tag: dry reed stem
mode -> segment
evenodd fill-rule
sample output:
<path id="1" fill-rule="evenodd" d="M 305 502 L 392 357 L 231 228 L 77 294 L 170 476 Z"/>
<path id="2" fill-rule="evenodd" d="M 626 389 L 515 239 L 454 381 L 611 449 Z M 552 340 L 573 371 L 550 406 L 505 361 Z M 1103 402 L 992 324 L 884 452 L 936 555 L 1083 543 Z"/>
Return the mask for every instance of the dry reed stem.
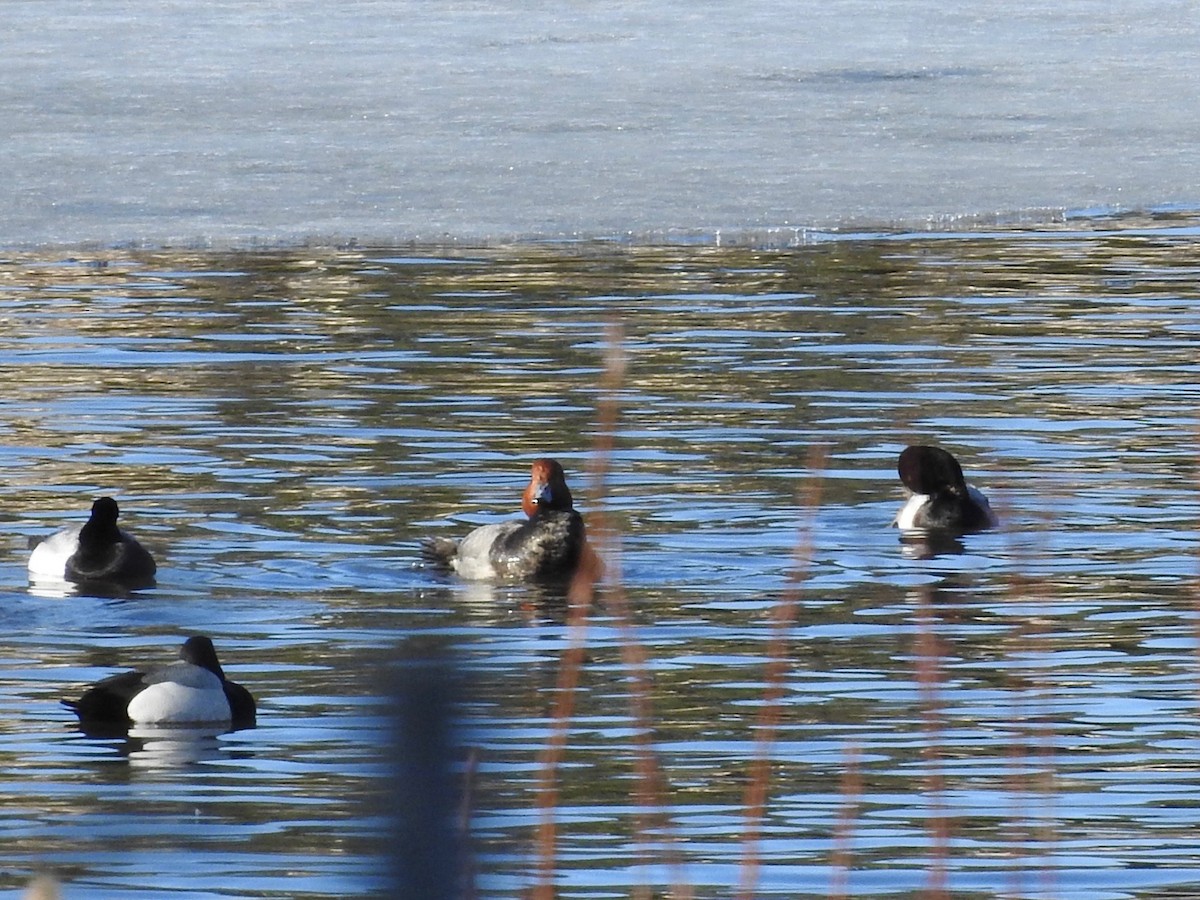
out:
<path id="1" fill-rule="evenodd" d="M 474 806 L 474 794 L 477 781 L 480 753 L 478 747 L 472 747 L 468 750 L 465 770 L 462 776 L 463 788 L 458 820 L 459 841 L 462 848 L 461 864 L 464 870 L 462 874 L 463 890 L 463 900 L 474 900 L 478 894 L 476 879 L 477 872 L 471 836 L 471 819 Z"/>
<path id="2" fill-rule="evenodd" d="M 622 660 L 630 678 L 630 703 L 635 735 L 635 798 L 636 804 L 635 835 L 639 859 L 645 864 L 652 860 L 648 833 L 655 824 L 669 840 L 672 830 L 664 807 L 665 782 L 653 750 L 651 689 L 644 646 L 637 640 L 621 578 L 619 543 L 604 509 L 606 479 L 615 444 L 619 408 L 617 397 L 624 380 L 625 362 L 621 328 L 615 324 L 608 327 L 603 392 L 598 409 L 598 431 L 589 468 L 591 479 L 588 548 L 568 589 L 568 645 L 559 668 L 551 736 L 541 756 L 538 797 L 541 816 L 537 836 L 538 880 L 532 893 L 534 900 L 553 900 L 557 834 L 554 814 L 558 803 L 558 772 L 565 750 L 586 643 L 588 614 L 594 600 L 596 584 L 604 580 L 606 607 L 616 621 L 621 637 Z M 692 891 L 677 878 L 672 895 L 687 900 Z M 681 871 L 678 852 L 671 852 L 669 861 L 677 872 Z M 638 886 L 633 896 L 650 898 L 650 887 Z M 647 811 L 658 810 L 652 820 Z"/>
<path id="3" fill-rule="evenodd" d="M 21 896 L 21 900 L 60 900 L 62 894 L 60 885 L 57 879 L 50 875 L 37 875 L 28 884 L 25 891 Z"/>
<path id="4" fill-rule="evenodd" d="M 653 727 L 652 682 L 648 673 L 646 648 L 636 637 L 627 597 L 620 583 L 619 554 L 612 552 L 612 543 L 605 543 L 611 549 L 604 558 L 611 574 L 606 580 L 605 605 L 618 626 L 623 664 L 628 675 L 630 712 L 633 723 L 635 758 L 635 836 L 640 862 L 647 864 L 653 861 L 652 845 L 647 835 L 655 828 L 666 843 L 666 861 L 673 873 L 671 896 L 685 900 L 692 896 L 692 890 L 682 879 L 682 861 L 670 816 L 666 809 L 666 780 L 653 747 Z M 634 897 L 650 898 L 650 887 L 643 885 L 635 889 Z"/>
<path id="5" fill-rule="evenodd" d="M 535 852 L 537 859 L 537 880 L 532 891 L 534 900 L 552 900 L 555 896 L 554 876 L 556 868 L 557 823 L 555 815 L 559 800 L 558 775 L 573 714 L 580 673 L 583 662 L 592 585 L 584 583 L 584 567 L 577 572 L 568 591 L 567 647 L 563 652 L 557 676 L 554 701 L 551 712 L 551 733 L 539 757 L 539 773 L 537 791 L 537 803 L 540 814 L 539 824 L 535 838 Z"/>
<path id="6" fill-rule="evenodd" d="M 594 517 L 604 569 L 604 606 L 617 625 L 624 668 L 628 674 L 630 713 L 633 723 L 635 755 L 635 836 L 639 860 L 645 865 L 653 861 L 650 831 L 657 828 L 667 847 L 667 862 L 673 871 L 672 896 L 686 900 L 692 896 L 691 888 L 682 882 L 682 863 L 665 801 L 666 791 L 665 779 L 653 748 L 653 726 L 652 683 L 648 673 L 646 648 L 637 638 L 628 598 L 623 586 L 618 535 L 604 512 L 606 481 L 615 441 L 619 412 L 617 397 L 624 380 L 625 360 L 621 328 L 614 324 L 609 327 L 607 337 L 605 392 L 599 408 L 599 427 L 592 469 L 593 503 L 599 514 Z M 649 898 L 652 892 L 647 885 L 634 888 L 634 898 Z"/>
<path id="7" fill-rule="evenodd" d="M 929 799 L 930 813 L 927 822 L 931 840 L 928 880 L 924 895 L 931 898 L 947 898 L 947 869 L 949 854 L 949 823 L 945 800 L 945 779 L 941 764 L 941 750 L 943 739 L 944 714 L 940 692 L 942 650 L 936 634 L 931 592 L 927 586 L 917 591 L 916 677 L 919 690 L 922 726 L 926 738 L 921 752 L 926 765 L 926 793 Z"/>
<path id="8" fill-rule="evenodd" d="M 772 608 L 762 702 L 755 730 L 755 745 L 749 780 L 743 802 L 745 823 L 742 842 L 742 856 L 737 897 L 741 900 L 750 900 L 756 888 L 761 861 L 761 830 L 770 783 L 771 753 L 782 716 L 784 681 L 791 667 L 788 657 L 790 627 L 795 619 L 803 586 L 811 561 L 813 545 L 813 521 L 820 506 L 822 473 L 826 462 L 827 448 L 819 445 L 811 449 L 807 463 L 809 474 L 801 506 L 806 516 L 801 523 L 788 584 L 779 600 Z"/>
<path id="9" fill-rule="evenodd" d="M 1029 817 L 1025 796 L 1029 788 L 1028 779 L 1024 772 L 1029 765 L 1032 754 L 1028 733 L 1015 734 L 1008 748 L 1007 761 L 1009 768 L 1004 783 L 1012 799 L 1009 815 L 1010 830 L 1009 851 L 1013 858 L 1020 860 L 1026 856 L 1030 838 Z M 1029 721 L 1035 713 L 1030 710 L 1022 678 L 1012 678 L 1011 684 L 1014 701 L 1013 716 L 1015 724 Z M 1022 576 L 1012 573 L 1006 580 L 1007 593 L 1015 600 L 1021 600 L 1027 595 L 1022 586 L 1027 582 Z M 1024 886 L 1023 869 L 1018 865 L 1010 869 L 1009 893 L 1013 896 L 1022 896 Z M 1029 634 L 1023 622 L 1017 628 L 1015 646 L 1021 648 L 1029 647 Z"/>
<path id="10" fill-rule="evenodd" d="M 1056 795 L 1052 718 L 1041 708 L 1049 700 L 1050 688 L 1047 679 L 1032 668 L 1014 679 L 1017 688 L 1015 692 L 1021 701 L 1014 711 L 1014 719 L 1030 724 L 1023 739 L 1010 747 L 1010 760 L 1013 770 L 1007 782 L 1014 799 L 1036 794 L 1042 798 L 1046 808 L 1036 825 L 1033 814 L 1019 799 L 1015 799 L 1011 821 L 1022 824 L 1013 828 L 1013 853 L 1021 861 L 1028 855 L 1027 848 L 1032 842 L 1047 848 L 1054 838 L 1051 803 Z M 1009 557 L 1021 565 L 1007 577 L 1006 590 L 1012 599 L 1026 603 L 1036 599 L 1043 606 L 1049 602 L 1044 581 L 1025 574 L 1032 568 L 1025 561 L 1028 557 L 1010 536 Z M 1037 616 L 1023 616 L 1017 625 L 1015 646 L 1022 648 L 1031 660 L 1038 650 L 1037 641 L 1046 631 L 1044 620 Z M 1055 889 L 1054 869 L 1045 864 L 1041 869 L 1041 882 L 1036 892 L 1053 897 Z M 1011 871 L 1013 894 L 1024 893 L 1024 869 L 1019 865 Z M 1025 768 L 1034 770 L 1026 775 L 1018 774 Z"/>
<path id="11" fill-rule="evenodd" d="M 851 867 L 851 839 L 862 795 L 861 751 L 857 743 L 852 742 L 847 746 L 844 757 L 844 766 L 839 785 L 839 792 L 842 799 L 842 808 L 834 831 L 831 857 L 832 877 L 829 898 L 846 898 L 849 887 L 849 874 Z"/>

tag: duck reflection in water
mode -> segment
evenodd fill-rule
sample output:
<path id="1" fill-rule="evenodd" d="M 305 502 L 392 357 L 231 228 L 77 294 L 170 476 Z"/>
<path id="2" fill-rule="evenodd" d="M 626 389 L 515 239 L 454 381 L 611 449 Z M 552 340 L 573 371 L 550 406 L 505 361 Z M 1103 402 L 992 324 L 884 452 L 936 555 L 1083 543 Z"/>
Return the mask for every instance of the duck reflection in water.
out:
<path id="1" fill-rule="evenodd" d="M 510 622 L 514 619 L 522 619 L 529 623 L 566 623 L 570 610 L 569 592 L 573 581 L 554 580 L 547 582 L 517 583 L 502 583 L 482 581 L 460 582 L 442 587 L 447 593 L 447 602 L 467 612 L 474 620 L 493 623 Z"/>
<path id="2" fill-rule="evenodd" d="M 226 739 L 231 730 L 228 725 L 207 724 L 184 726 L 131 725 L 126 732 L 115 729 L 108 730 L 81 726 L 82 736 L 92 740 L 99 738 L 111 739 L 114 752 L 127 760 L 132 769 L 156 770 L 193 767 L 197 763 L 234 759 L 251 755 L 244 749 Z"/>

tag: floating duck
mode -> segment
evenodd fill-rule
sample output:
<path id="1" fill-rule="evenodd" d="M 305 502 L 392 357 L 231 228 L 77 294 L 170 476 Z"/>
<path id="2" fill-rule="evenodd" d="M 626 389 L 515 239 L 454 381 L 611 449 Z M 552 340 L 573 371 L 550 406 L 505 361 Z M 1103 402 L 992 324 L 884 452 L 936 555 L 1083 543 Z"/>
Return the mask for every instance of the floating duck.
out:
<path id="1" fill-rule="evenodd" d="M 132 589 L 153 585 L 157 566 L 150 553 L 132 536 L 117 526 L 119 511 L 116 501 L 109 497 L 101 497 L 93 503 L 90 518 L 81 526 L 65 528 L 36 543 L 29 558 L 28 569 L 31 578 L 73 582 L 114 585 Z"/>
<path id="2" fill-rule="evenodd" d="M 573 507 L 573 499 L 560 464 L 553 459 L 541 458 L 533 461 L 530 481 L 523 495 L 522 508 L 527 518 L 486 525 L 475 529 L 458 541 L 441 538 L 427 539 L 422 546 L 422 556 L 434 565 L 451 571 L 468 580 L 526 581 L 569 577 L 577 567 L 585 548 L 585 531 L 583 519 Z"/>
<path id="3" fill-rule="evenodd" d="M 110 676 L 96 683 L 77 700 L 62 700 L 62 704 L 76 713 L 85 728 L 120 729 L 135 725 L 227 724 L 233 729 L 253 726 L 256 719 L 255 701 L 247 689 L 225 677 L 211 639 L 205 636 L 193 636 L 186 640 L 179 653 L 180 661 L 149 672 L 131 671 Z"/>
<path id="4" fill-rule="evenodd" d="M 937 531 L 963 533 L 976 532 L 996 526 L 999 521 L 983 493 L 966 483 L 960 464 L 950 453 L 939 447 L 927 445 L 914 445 L 906 448 L 899 456 L 898 469 L 900 480 L 913 494 L 896 516 L 894 524 L 904 531 Z"/>

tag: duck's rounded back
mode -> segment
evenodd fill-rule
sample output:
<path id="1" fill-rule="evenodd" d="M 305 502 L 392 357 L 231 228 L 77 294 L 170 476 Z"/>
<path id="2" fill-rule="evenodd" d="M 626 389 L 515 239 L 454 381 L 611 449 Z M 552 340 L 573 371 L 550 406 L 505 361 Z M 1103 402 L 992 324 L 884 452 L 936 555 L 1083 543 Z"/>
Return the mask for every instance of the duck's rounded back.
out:
<path id="1" fill-rule="evenodd" d="M 153 556 L 131 535 L 118 527 L 119 507 L 113 498 L 104 495 L 93 503 L 89 520 L 80 527 L 66 528 L 54 533 L 34 546 L 28 564 L 29 574 L 36 579 L 49 579 L 83 584 L 117 586 L 126 590 L 152 586 L 158 569 Z"/>

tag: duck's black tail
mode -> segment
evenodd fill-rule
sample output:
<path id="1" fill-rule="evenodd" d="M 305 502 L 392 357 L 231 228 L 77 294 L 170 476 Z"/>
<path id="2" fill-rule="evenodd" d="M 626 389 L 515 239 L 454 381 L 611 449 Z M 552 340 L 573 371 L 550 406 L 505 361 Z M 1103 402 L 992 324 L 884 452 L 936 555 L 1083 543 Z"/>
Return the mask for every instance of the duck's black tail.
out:
<path id="1" fill-rule="evenodd" d="M 425 564 L 448 571 L 452 569 L 452 561 L 457 554 L 458 542 L 454 540 L 443 538 L 427 538 L 421 541 L 420 550 L 422 560 Z"/>

